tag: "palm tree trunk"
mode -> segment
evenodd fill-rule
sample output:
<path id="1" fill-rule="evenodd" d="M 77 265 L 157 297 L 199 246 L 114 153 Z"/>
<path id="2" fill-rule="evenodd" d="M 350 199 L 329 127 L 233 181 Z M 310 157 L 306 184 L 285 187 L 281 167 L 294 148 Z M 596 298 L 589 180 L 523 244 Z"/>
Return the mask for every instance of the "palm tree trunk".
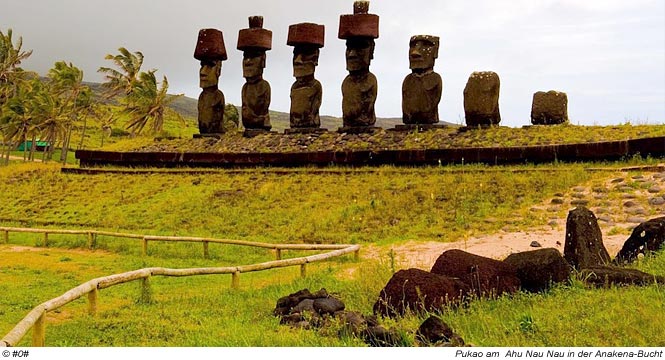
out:
<path id="1" fill-rule="evenodd" d="M 31 139 L 31 143 L 29 155 L 29 159 L 30 161 L 34 161 L 34 155 L 36 148 L 36 134 L 33 134 Z"/>
<path id="2" fill-rule="evenodd" d="M 72 125 L 70 124 L 67 129 L 67 131 L 64 139 L 63 140 L 63 145 L 61 153 L 60 160 L 63 164 L 65 164 L 67 159 L 67 154 L 71 137 L 72 129 Z"/>
<path id="3" fill-rule="evenodd" d="M 83 129 L 81 134 L 81 138 L 78 146 L 77 149 L 82 149 L 83 147 L 85 135 L 87 127 L 87 116 L 84 116 L 83 122 Z"/>

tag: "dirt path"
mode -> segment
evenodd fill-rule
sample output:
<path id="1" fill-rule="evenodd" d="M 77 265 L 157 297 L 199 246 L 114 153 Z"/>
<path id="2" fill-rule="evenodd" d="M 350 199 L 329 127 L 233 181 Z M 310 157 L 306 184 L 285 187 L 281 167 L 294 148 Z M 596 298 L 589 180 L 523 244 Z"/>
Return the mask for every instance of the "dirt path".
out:
<path id="1" fill-rule="evenodd" d="M 448 243 L 411 241 L 390 247 L 367 246 L 363 248 L 363 257 L 390 261 L 390 252 L 393 251 L 397 267 L 401 269 L 414 267 L 426 270 L 431 268 L 440 254 L 448 249 L 459 249 L 478 255 L 499 259 L 503 259 L 512 253 L 533 250 L 532 242 L 536 241 L 544 248 L 556 248 L 563 253 L 565 241 L 565 226 L 568 212 L 581 204 L 592 210 L 598 219 L 603 236 L 603 243 L 612 257 L 618 253 L 634 227 L 640 223 L 652 218 L 665 216 L 665 172 L 618 172 L 614 174 L 608 174 L 608 178 L 602 183 L 587 184 L 574 187 L 565 193 L 559 194 L 539 205 L 532 207 L 530 211 L 549 213 L 549 223 L 537 228 L 519 231 L 504 231 L 494 234 L 477 236 L 466 240 Z"/>

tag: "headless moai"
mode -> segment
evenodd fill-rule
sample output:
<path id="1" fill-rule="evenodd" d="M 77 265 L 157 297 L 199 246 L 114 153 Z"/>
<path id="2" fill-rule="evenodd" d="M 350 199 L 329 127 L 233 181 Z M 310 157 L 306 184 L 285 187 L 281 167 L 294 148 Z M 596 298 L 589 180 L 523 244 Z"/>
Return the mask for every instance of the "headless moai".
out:
<path id="1" fill-rule="evenodd" d="M 499 109 L 499 103 L 500 81 L 499 76 L 494 72 L 488 71 L 486 72 L 475 72 L 471 74 L 464 90 L 464 104 L 466 123 L 467 127 L 487 126 L 498 125 L 501 120 Z"/>
<path id="2" fill-rule="evenodd" d="M 325 26 L 311 23 L 301 23 L 289 26 L 287 45 L 294 46 L 293 57 L 293 75 L 296 79 L 290 90 L 291 103 L 290 114 L 290 128 L 287 132 L 311 132 L 324 131 L 320 127 L 320 116 L 319 111 L 322 101 L 322 87 L 320 82 L 315 79 L 315 70 L 318 63 L 320 48 L 324 47 Z"/>
<path id="3" fill-rule="evenodd" d="M 220 134 L 225 132 L 224 125 L 224 115 L 225 101 L 224 94 L 219 90 L 218 86 L 219 78 L 221 74 L 222 62 L 227 59 L 227 55 L 223 38 L 223 33 L 216 29 L 200 29 L 198 39 L 194 55 L 195 59 L 199 60 L 201 65 L 199 74 L 200 86 L 203 89 L 198 100 L 198 119 L 200 135 L 202 136 Z"/>
<path id="4" fill-rule="evenodd" d="M 568 121 L 568 114 L 567 109 L 568 101 L 566 93 L 554 91 L 549 91 L 547 92 L 538 92 L 534 93 L 533 98 L 531 114 L 531 123 L 534 125 L 551 125 L 567 123 Z"/>
<path id="5" fill-rule="evenodd" d="M 346 40 L 346 66 L 349 74 L 343 81 L 342 88 L 343 102 L 342 106 L 343 118 L 343 126 L 342 131 L 354 128 L 370 128 L 376 123 L 375 106 L 378 85 L 376 77 L 369 71 L 370 63 L 373 58 L 375 43 L 374 39 L 379 38 L 379 16 L 368 13 L 369 7 L 369 1 L 355 1 L 354 6 L 354 15 L 341 15 L 340 20 L 338 38 Z"/>
<path id="6" fill-rule="evenodd" d="M 242 123 L 246 130 L 253 131 L 268 131 L 271 129 L 269 113 L 269 107 L 271 99 L 271 89 L 269 83 L 263 79 L 263 72 L 266 62 L 266 51 L 271 49 L 272 41 L 272 32 L 263 28 L 263 17 L 259 16 L 253 16 L 249 18 L 249 28 L 240 30 L 239 32 L 237 49 L 243 51 L 243 76 L 247 81 L 242 88 Z"/>
<path id="7" fill-rule="evenodd" d="M 438 57 L 439 43 L 439 37 L 427 35 L 417 35 L 410 38 L 409 49 L 409 62 L 412 73 L 406 76 L 403 82 L 402 89 L 402 100 L 403 120 L 404 124 L 435 124 L 439 122 L 438 107 L 441 98 L 443 85 L 441 76 L 433 70 L 436 58 Z"/>

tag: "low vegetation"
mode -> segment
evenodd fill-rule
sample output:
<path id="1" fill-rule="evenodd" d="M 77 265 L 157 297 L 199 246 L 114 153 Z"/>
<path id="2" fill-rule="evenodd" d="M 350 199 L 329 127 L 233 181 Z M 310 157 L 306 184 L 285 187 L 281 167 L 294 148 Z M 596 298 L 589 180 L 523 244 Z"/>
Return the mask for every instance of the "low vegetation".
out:
<path id="1" fill-rule="evenodd" d="M 548 220 L 528 209 L 570 186 L 602 182 L 609 174 L 584 171 L 583 165 L 495 168 L 470 166 L 412 169 L 267 169 L 200 173 L 156 171 L 134 175 L 68 175 L 49 164 L 15 164 L 0 169 L 0 190 L 3 194 L 2 225 L 104 229 L 168 235 L 199 235 L 269 242 L 357 243 L 382 249 L 408 241 L 457 241 L 478 234 L 491 234 L 506 226 L 526 229 L 545 224 Z M 99 314 L 94 319 L 86 314 L 85 300 L 79 300 L 49 315 L 46 340 L 48 346 L 364 346 L 363 342 L 353 337 L 338 337 L 336 330 L 296 330 L 283 326 L 271 313 L 278 298 L 304 288 L 315 290 L 325 288 L 341 297 L 349 309 L 369 314 L 381 288 L 401 265 L 395 256 L 363 257 L 358 263 L 350 256 L 308 267 L 308 277 L 301 280 L 297 267 L 242 275 L 239 290 L 232 290 L 230 276 L 152 279 L 152 298 L 141 298 L 137 282 L 101 291 Z M 661 321 L 663 290 L 659 285 L 637 288 L 587 289 L 576 279 L 545 294 L 519 294 L 494 300 L 479 300 L 457 309 L 446 309 L 439 313 L 466 341 L 481 346 L 664 346 Z M 0 332 L 6 334 L 32 307 L 94 277 L 152 266 L 179 268 L 253 263 L 270 260 L 274 255 L 264 250 L 210 245 L 211 259 L 203 259 L 201 248 L 193 244 L 150 244 L 149 256 L 141 257 L 138 241 L 100 238 L 96 251 L 84 250 L 87 238 L 51 235 L 49 248 L 42 248 L 42 236 L 11 234 L 10 244 L 0 245 L 1 281 Z M 399 329 L 409 344 L 414 344 L 414 331 L 427 314 L 411 314 L 400 320 L 383 320 L 386 325 Z M 634 266 L 651 273 L 665 275 L 664 255 L 645 258 Z M 300 252 L 285 252 L 287 257 L 300 256 Z"/>

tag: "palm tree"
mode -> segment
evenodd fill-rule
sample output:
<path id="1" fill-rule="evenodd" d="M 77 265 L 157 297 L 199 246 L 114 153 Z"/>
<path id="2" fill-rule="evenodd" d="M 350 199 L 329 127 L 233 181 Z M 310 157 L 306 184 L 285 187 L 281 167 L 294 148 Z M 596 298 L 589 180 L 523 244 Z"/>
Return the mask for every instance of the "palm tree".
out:
<path id="1" fill-rule="evenodd" d="M 55 63 L 54 68 L 49 70 L 50 83 L 54 96 L 60 98 L 61 102 L 61 115 L 52 118 L 63 124 L 57 124 L 59 128 L 64 127 L 66 130 L 62 138 L 62 148 L 60 161 L 66 162 L 73 125 L 78 119 L 80 113 L 83 109 L 87 110 L 91 105 L 92 98 L 88 87 L 83 84 L 83 71 L 74 66 L 63 61 Z M 55 137 L 54 141 L 58 140 Z"/>
<path id="2" fill-rule="evenodd" d="M 128 95 L 132 92 L 135 84 L 138 80 L 144 57 L 142 53 L 137 51 L 133 53 L 122 47 L 117 50 L 121 53 L 117 55 L 106 54 L 105 59 L 112 61 L 119 70 L 106 67 L 99 67 L 98 72 L 106 74 L 105 76 L 106 82 L 101 85 L 107 89 L 106 98 L 112 98 L 121 94 Z"/>
<path id="3" fill-rule="evenodd" d="M 17 87 L 12 97 L 8 98 L 2 106 L 0 121 L 0 129 L 3 135 L 3 140 L 7 146 L 6 159 L 5 163 L 8 163 L 11 149 L 22 141 L 26 145 L 29 137 L 33 135 L 36 130 L 33 117 L 33 112 L 31 108 L 35 94 L 42 85 L 39 79 L 33 78 L 32 80 L 26 81 L 19 87 Z M 27 149 L 24 148 L 24 160 L 27 160 Z"/>
<path id="4" fill-rule="evenodd" d="M 152 119 L 151 131 L 155 133 L 159 132 L 163 129 L 165 112 L 169 110 L 168 105 L 183 94 L 172 96 L 167 95 L 168 87 L 168 81 L 165 75 L 160 87 L 158 88 L 154 70 L 147 72 L 141 72 L 139 78 L 131 92 L 126 96 L 124 114 L 130 116 L 126 127 L 134 134 L 139 134 Z M 175 112 L 173 112 L 175 116 L 184 122 L 181 116 Z"/>

